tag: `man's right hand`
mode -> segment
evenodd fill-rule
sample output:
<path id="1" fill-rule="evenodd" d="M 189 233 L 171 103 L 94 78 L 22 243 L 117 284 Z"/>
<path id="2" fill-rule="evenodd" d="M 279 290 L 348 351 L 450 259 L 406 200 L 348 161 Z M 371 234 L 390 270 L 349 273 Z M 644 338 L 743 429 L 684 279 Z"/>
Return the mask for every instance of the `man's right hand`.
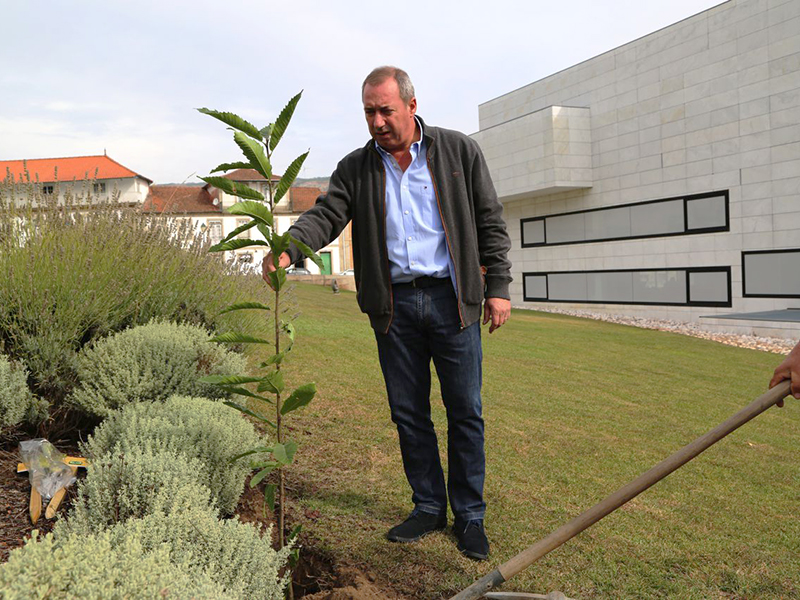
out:
<path id="1" fill-rule="evenodd" d="M 273 272 L 277 270 L 274 264 L 273 256 L 271 252 L 269 252 L 264 259 L 262 263 L 262 276 L 269 286 L 272 287 L 271 281 L 268 275 L 269 272 Z M 281 254 L 279 259 L 280 267 L 287 268 L 291 265 L 291 260 L 289 254 L 285 252 Z"/>
<path id="2" fill-rule="evenodd" d="M 800 343 L 798 343 L 781 364 L 775 370 L 772 378 L 769 384 L 770 388 L 787 379 L 791 381 L 791 392 L 794 397 L 800 399 Z M 783 406 L 783 399 L 778 404 L 778 406 Z"/>

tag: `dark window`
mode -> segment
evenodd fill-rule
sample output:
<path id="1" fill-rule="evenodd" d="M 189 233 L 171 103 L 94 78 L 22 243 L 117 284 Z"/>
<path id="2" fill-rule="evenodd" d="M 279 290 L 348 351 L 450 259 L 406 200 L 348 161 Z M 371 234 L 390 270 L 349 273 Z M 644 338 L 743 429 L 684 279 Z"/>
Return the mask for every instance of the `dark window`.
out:
<path id="1" fill-rule="evenodd" d="M 670 236 L 729 231 L 729 192 L 724 191 L 610 207 L 521 219 L 521 231 L 522 247 L 546 246 Z"/>
<path id="2" fill-rule="evenodd" d="M 786 249 L 784 250 L 748 251 L 742 252 L 742 263 L 743 297 L 796 298 L 800 297 L 800 249 Z"/>
<path id="3" fill-rule="evenodd" d="M 688 267 L 681 268 L 585 271 L 545 272 L 523 273 L 523 297 L 525 301 L 571 302 L 584 303 L 706 306 L 731 306 L 731 267 Z"/>

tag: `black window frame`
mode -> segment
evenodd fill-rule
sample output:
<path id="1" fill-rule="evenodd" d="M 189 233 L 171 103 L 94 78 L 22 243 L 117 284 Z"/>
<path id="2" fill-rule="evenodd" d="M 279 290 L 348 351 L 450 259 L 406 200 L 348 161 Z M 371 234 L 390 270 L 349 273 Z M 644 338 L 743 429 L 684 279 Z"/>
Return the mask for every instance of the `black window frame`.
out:
<path id="1" fill-rule="evenodd" d="M 800 253 L 800 248 L 786 248 L 782 249 L 756 250 L 749 251 L 743 250 L 741 254 L 742 284 L 742 298 L 774 298 L 778 299 L 785 298 L 789 299 L 800 298 L 800 294 L 755 294 L 746 292 L 746 263 L 745 258 L 747 255 L 764 254 L 775 254 Z"/>
<path id="2" fill-rule="evenodd" d="M 604 304 L 627 305 L 662 306 L 709 307 L 732 307 L 732 283 L 730 266 L 707 266 L 705 267 L 677 267 L 625 269 L 582 270 L 564 271 L 538 271 L 522 273 L 523 297 L 523 302 L 543 302 L 581 304 Z M 686 298 L 684 303 L 664 302 L 645 302 L 602 300 L 557 300 L 549 298 L 550 288 L 548 275 L 578 274 L 617 273 L 652 272 L 665 272 L 668 271 L 684 271 L 685 281 Z M 715 301 L 693 301 L 689 298 L 691 293 L 690 284 L 690 273 L 714 272 L 727 273 L 727 300 L 723 302 Z M 545 288 L 548 298 L 536 298 L 527 296 L 527 276 L 545 276 Z"/>
<path id="3" fill-rule="evenodd" d="M 730 194 L 728 189 L 718 191 L 672 197 L 589 209 L 544 215 L 520 219 L 520 239 L 522 248 L 547 247 L 580 244 L 645 239 L 726 232 L 730 231 Z M 672 202 L 678 200 L 683 200 L 683 219 L 684 230 L 679 232 L 639 235 L 547 243 L 547 219 L 558 217 L 589 213 L 661 203 Z M 690 229 L 688 222 L 688 205 L 690 201 L 716 197 L 724 196 L 725 212 L 725 224 L 721 226 L 698 228 Z M 544 238 L 543 242 L 526 243 L 524 234 L 525 224 L 530 222 L 544 220 L 543 228 Z"/>

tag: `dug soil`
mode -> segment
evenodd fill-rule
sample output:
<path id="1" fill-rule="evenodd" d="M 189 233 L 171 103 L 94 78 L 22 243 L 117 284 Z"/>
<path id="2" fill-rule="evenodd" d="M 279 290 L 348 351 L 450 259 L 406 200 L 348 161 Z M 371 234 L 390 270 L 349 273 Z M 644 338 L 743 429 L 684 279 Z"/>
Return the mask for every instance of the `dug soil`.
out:
<path id="1" fill-rule="evenodd" d="M 311 600 L 405 600 L 402 596 L 380 584 L 379 580 L 363 565 L 343 564 L 316 548 L 315 539 L 302 531 L 299 536 L 301 549 L 299 562 L 294 572 L 293 585 L 295 598 L 302 597 Z M 43 509 L 41 518 L 35 525 L 31 523 L 29 512 L 30 486 L 27 474 L 17 474 L 17 465 L 19 461 L 17 440 L 13 438 L 0 439 L 0 563 L 5 562 L 12 550 L 23 545 L 35 528 L 44 534 L 52 530 L 55 519 L 45 519 Z M 264 509 L 263 490 L 250 488 L 247 484 L 236 511 L 241 521 L 264 527 L 270 526 L 273 516 Z M 77 442 L 67 441 L 53 444 L 64 454 L 77 456 L 79 452 Z M 76 486 L 72 484 L 57 513 L 63 515 L 71 506 L 76 496 Z M 287 520 L 292 521 L 291 508 Z M 315 515 L 306 514 L 307 519 Z"/>

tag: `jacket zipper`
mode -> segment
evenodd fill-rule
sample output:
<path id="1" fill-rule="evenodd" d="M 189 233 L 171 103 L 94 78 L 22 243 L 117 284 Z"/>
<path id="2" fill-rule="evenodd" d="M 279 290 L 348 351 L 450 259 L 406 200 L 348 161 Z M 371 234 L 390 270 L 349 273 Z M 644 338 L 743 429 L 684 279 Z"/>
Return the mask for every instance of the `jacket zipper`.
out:
<path id="1" fill-rule="evenodd" d="M 433 140 L 428 146 L 426 156 L 426 160 L 433 185 L 434 193 L 436 198 L 437 206 L 445 235 L 449 255 L 453 266 L 456 283 L 457 306 L 461 325 L 461 329 L 464 329 L 465 323 L 461 307 L 461 286 L 452 249 L 449 235 L 446 223 L 444 218 L 441 204 L 438 192 L 438 188 L 431 165 L 430 151 L 433 144 Z"/>

